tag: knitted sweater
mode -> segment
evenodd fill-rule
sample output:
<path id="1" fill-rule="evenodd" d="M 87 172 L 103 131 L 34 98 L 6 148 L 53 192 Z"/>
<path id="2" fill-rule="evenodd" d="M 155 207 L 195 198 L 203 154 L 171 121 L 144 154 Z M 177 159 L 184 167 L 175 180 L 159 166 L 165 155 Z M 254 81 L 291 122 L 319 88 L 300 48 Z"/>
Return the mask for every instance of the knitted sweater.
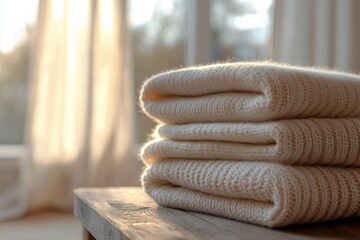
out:
<path id="1" fill-rule="evenodd" d="M 262 62 L 263 63 L 229 63 L 187 68 L 163 73 L 150 78 L 143 86 L 141 94 L 142 110 L 152 118 L 160 122 L 170 124 L 202 122 L 234 122 L 245 121 L 256 122 L 280 119 L 316 117 L 360 117 L 360 76 L 338 72 L 296 67 Z"/>
<path id="2" fill-rule="evenodd" d="M 155 133 L 156 138 L 145 145 L 141 155 L 144 161 L 148 164 L 160 158 L 166 159 L 177 158 L 215 160 L 262 161 L 278 162 L 286 164 L 307 165 L 327 165 L 360 166 L 360 119 L 351 118 L 345 119 L 324 119 L 306 119 L 284 120 L 272 122 L 258 123 L 204 123 L 177 125 L 162 125 L 158 127 Z"/>
<path id="3" fill-rule="evenodd" d="M 188 68 L 155 75 L 144 84 L 141 94 L 141 104 L 144 112 L 161 124 L 155 131 L 155 139 L 146 144 L 142 152 L 142 157 L 147 167 L 144 173 L 142 183 L 146 192 L 160 205 L 212 214 L 270 227 L 280 227 L 289 225 L 325 221 L 354 216 L 360 217 L 360 77 L 356 75 L 328 71 L 266 63 L 230 63 Z M 324 165 L 322 166 L 291 166 L 293 165 Z"/>
<path id="4" fill-rule="evenodd" d="M 279 227 L 296 224 L 326 221 L 354 216 L 360 217 L 360 168 L 316 167 L 296 167 L 270 163 L 263 163 L 228 161 L 177 160 L 157 161 L 147 169 L 143 177 L 143 185 L 147 193 L 160 204 L 164 206 L 190 210 L 226 217 L 250 223 L 271 227 Z"/>

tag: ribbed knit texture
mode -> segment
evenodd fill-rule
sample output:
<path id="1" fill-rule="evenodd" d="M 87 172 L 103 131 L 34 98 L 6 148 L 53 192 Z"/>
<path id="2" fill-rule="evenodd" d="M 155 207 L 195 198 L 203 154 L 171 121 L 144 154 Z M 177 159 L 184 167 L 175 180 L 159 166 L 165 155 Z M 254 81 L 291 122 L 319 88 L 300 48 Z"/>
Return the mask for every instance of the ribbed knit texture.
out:
<path id="1" fill-rule="evenodd" d="M 172 124 L 202 122 L 234 122 L 245 121 L 256 122 L 280 119 L 315 117 L 360 117 L 360 77 L 356 75 L 305 68 L 266 63 L 227 63 L 181 69 L 160 74 L 149 79 L 142 88 L 141 99 L 144 112 L 154 119 L 163 123 Z"/>
<path id="2" fill-rule="evenodd" d="M 306 68 L 294 67 L 271 63 L 228 63 L 182 69 L 157 75 L 151 78 L 144 84 L 141 94 L 141 104 L 144 112 L 160 123 L 153 135 L 154 139 L 144 146 L 141 156 L 146 166 L 142 180 L 145 191 L 158 203 L 165 206 L 212 214 L 269 227 L 281 227 L 291 225 L 326 221 L 350 217 L 360 217 L 360 77 L 356 75 Z"/>
<path id="3" fill-rule="evenodd" d="M 145 191 L 160 204 L 164 206 L 203 212 L 270 227 L 280 227 L 290 225 L 326 221 L 354 216 L 360 217 L 360 168 L 319 167 L 296 167 L 270 163 L 238 162 L 233 161 L 173 160 L 156 162 L 146 170 L 143 180 Z"/>
<path id="4" fill-rule="evenodd" d="M 351 118 L 345 119 L 301 119 L 259 123 L 220 123 L 173 125 L 160 125 L 154 134 L 160 136 L 146 144 L 141 155 L 144 161 L 148 164 L 160 158 L 166 159 L 177 158 L 196 159 L 254 161 L 266 161 L 300 165 L 329 165 L 352 166 L 360 166 L 360 119 Z"/>

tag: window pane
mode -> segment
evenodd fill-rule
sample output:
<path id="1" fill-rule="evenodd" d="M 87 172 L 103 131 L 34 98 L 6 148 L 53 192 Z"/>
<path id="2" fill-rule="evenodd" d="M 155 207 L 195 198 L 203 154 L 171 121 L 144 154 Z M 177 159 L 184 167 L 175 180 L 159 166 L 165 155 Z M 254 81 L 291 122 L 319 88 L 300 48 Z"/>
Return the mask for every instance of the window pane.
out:
<path id="1" fill-rule="evenodd" d="M 173 68 L 179 68 L 184 63 L 184 29 L 185 25 L 184 20 L 185 4 L 185 0 L 130 0 L 130 18 L 131 32 L 132 50 L 134 65 L 133 71 L 135 82 L 135 86 L 137 91 L 135 95 L 136 97 L 135 101 L 138 102 L 138 92 L 145 79 L 157 73 Z M 137 111 L 137 122 L 138 142 L 144 142 L 154 125 L 153 121 L 149 120 L 145 115 Z"/>
<path id="2" fill-rule="evenodd" d="M 0 134 L 0 144 L 22 144 L 23 140 L 23 136 L 28 84 L 28 70 L 30 54 L 30 48 L 33 44 L 35 24 L 37 14 L 38 0 L 32 0 L 24 1 L 16 0 L 10 1 L 0 1 Z"/>
<path id="3" fill-rule="evenodd" d="M 209 58 L 207 62 L 224 60 L 231 61 L 263 59 L 268 58 L 270 53 L 272 24 L 272 10 L 273 0 L 200 0 L 209 2 L 209 19 L 202 8 L 196 11 L 189 11 L 193 4 L 188 4 L 190 0 L 130 0 L 131 13 L 130 13 L 134 67 L 135 84 L 137 92 L 136 97 L 144 80 L 152 75 L 169 69 L 182 67 L 185 61 L 187 52 L 185 48 L 190 45 L 188 41 L 196 40 L 196 36 L 188 36 L 187 24 L 197 24 L 190 21 L 199 21 L 199 24 L 208 24 L 207 26 L 197 25 L 198 32 L 210 28 L 212 37 L 204 39 L 203 45 L 210 46 Z M 144 142 L 155 124 L 138 110 L 137 119 L 138 142 Z M 193 12 L 199 16 L 189 16 Z M 196 55 L 199 49 L 194 50 Z"/>
<path id="4" fill-rule="evenodd" d="M 269 57 L 272 26 L 272 8 L 273 0 L 212 0 L 210 10 L 210 22 L 214 32 L 214 50 L 213 54 L 215 60 L 246 60 L 265 59 Z"/>

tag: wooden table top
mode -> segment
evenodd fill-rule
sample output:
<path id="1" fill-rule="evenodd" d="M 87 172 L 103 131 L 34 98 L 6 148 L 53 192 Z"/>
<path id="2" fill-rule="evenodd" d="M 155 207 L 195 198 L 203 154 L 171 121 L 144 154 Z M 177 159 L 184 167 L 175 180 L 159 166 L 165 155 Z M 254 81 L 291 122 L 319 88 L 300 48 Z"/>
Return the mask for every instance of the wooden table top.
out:
<path id="1" fill-rule="evenodd" d="M 284 228 L 278 230 L 270 229 L 240 222 L 209 215 L 167 208 L 159 206 L 138 187 L 127 187 L 123 188 L 84 188 L 75 190 L 74 213 L 80 220 L 86 229 L 98 240 L 107 239 L 189 239 L 193 240 L 198 239 L 250 239 L 254 240 L 258 239 L 265 240 L 269 239 L 284 240 L 295 239 L 293 240 L 318 239 L 360 239 L 360 219 L 356 219 L 326 223 Z"/>

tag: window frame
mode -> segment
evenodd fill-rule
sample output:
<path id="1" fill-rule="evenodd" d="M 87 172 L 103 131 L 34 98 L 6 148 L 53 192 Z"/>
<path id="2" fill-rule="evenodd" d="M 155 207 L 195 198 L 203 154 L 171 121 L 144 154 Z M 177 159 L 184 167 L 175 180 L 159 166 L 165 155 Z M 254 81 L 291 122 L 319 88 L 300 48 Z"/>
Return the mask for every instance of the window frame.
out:
<path id="1" fill-rule="evenodd" d="M 186 40 L 185 51 L 185 66 L 189 66 L 208 63 L 212 60 L 211 51 L 213 44 L 212 30 L 210 24 L 210 0 L 192 0 L 185 2 L 186 6 L 187 17 L 186 22 Z"/>

